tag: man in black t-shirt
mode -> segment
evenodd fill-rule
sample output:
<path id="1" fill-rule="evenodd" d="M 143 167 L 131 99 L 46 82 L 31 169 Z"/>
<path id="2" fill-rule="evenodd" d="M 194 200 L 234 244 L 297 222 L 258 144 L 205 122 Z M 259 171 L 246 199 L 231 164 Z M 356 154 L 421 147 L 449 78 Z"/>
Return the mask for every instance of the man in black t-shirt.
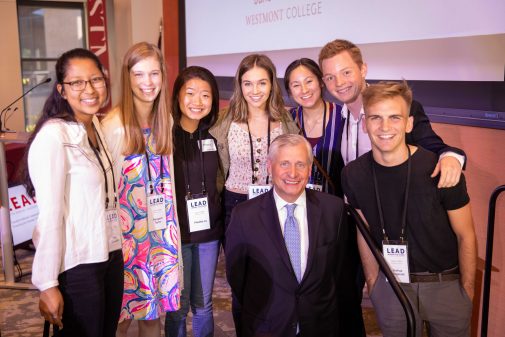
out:
<path id="1" fill-rule="evenodd" d="M 406 83 L 382 82 L 364 89 L 363 96 L 366 129 L 371 141 L 372 150 L 346 166 L 342 174 L 343 189 L 349 203 L 358 210 L 368 224 L 376 245 L 380 247 L 393 272 L 402 285 L 415 311 L 416 323 L 416 336 L 422 336 L 422 322 L 429 323 L 432 336 L 469 336 L 476 265 L 476 240 L 464 175 L 456 186 L 444 189 L 437 189 L 439 176 L 431 178 L 431 174 L 438 161 L 436 155 L 419 147 L 406 144 L 406 134 L 412 130 L 413 120 L 408 114 L 412 100 L 412 93 Z M 358 243 L 368 288 L 383 334 L 389 337 L 404 337 L 406 332 L 406 319 L 402 308 L 361 235 L 358 235 Z"/>

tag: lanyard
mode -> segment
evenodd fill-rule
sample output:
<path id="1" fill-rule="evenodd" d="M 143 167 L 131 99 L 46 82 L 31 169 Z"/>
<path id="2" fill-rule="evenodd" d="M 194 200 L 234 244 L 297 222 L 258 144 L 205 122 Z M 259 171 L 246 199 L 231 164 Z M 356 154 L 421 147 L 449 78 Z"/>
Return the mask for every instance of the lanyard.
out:
<path id="1" fill-rule="evenodd" d="M 146 167 L 150 184 L 150 194 L 154 194 L 154 183 L 153 183 L 150 171 L 150 161 L 149 157 L 148 150 L 147 151 L 149 141 L 146 141 L 145 153 L 146 161 Z M 161 193 L 165 192 L 164 191 L 164 185 L 162 181 L 164 177 L 164 167 L 163 156 L 159 154 L 160 160 L 160 173 L 161 189 Z"/>
<path id="2" fill-rule="evenodd" d="M 252 175 L 252 184 L 255 184 L 258 179 L 255 175 L 254 160 L 253 143 L 248 121 L 247 120 L 247 125 L 249 138 L 250 152 L 250 156 Z M 270 120 L 268 120 L 267 137 L 267 153 L 268 153 L 270 145 Z M 269 176 L 267 175 L 266 181 L 266 185 L 268 185 L 269 181 Z"/>
<path id="3" fill-rule="evenodd" d="M 404 197 L 404 201 L 402 213 L 402 225 L 400 237 L 400 241 L 404 241 L 405 237 L 406 219 L 407 209 L 411 170 L 411 153 L 410 148 L 407 144 L 408 155 L 407 164 L 407 177 L 405 190 Z M 379 216 L 384 239 L 388 241 L 388 237 L 385 231 L 383 212 L 379 194 L 379 190 L 376 176 L 375 165 L 377 165 L 372 158 L 372 172 L 374 183 L 376 199 Z"/>
<path id="4" fill-rule="evenodd" d="M 201 139 L 201 131 L 202 130 L 198 129 L 198 133 L 197 146 L 199 143 L 199 156 L 200 160 L 201 178 L 202 194 L 206 194 L 205 172 L 204 168 L 203 151 L 203 143 Z M 183 130 L 183 159 L 182 163 L 184 167 L 185 174 L 184 176 L 186 188 L 186 194 L 189 198 L 191 195 L 191 191 L 190 187 L 189 174 L 190 176 L 189 168 L 186 161 L 187 160 L 186 149 L 185 133 Z M 192 134 L 190 138 L 192 140 Z"/>
<path id="5" fill-rule="evenodd" d="M 324 109 L 323 114 L 322 133 L 322 137 L 323 141 L 320 153 L 321 157 L 319 160 L 318 153 L 319 146 L 316 143 L 315 149 L 316 153 L 315 154 L 316 158 L 321 162 L 323 162 L 324 151 L 325 147 L 326 135 L 326 121 L 327 107 L 328 103 L 323 100 Z M 297 113 L 297 117 L 299 122 L 299 126 L 302 131 L 305 138 L 307 137 L 304 126 L 305 124 L 303 114 L 303 107 L 299 105 Z M 311 176 L 311 181 L 314 181 L 314 177 L 318 170 L 317 166 L 313 165 Z M 301 126 L 300 124 L 301 121 Z"/>
<path id="6" fill-rule="evenodd" d="M 103 173 L 105 182 L 105 192 L 106 196 L 105 201 L 105 208 L 108 209 L 109 202 L 108 187 L 108 183 L 107 174 L 99 153 L 99 150 L 92 145 L 92 143 L 88 136 L 88 141 L 99 163 Z M 96 136 L 103 150 L 109 164 L 112 174 L 113 185 L 114 197 L 114 207 L 116 207 L 117 201 L 116 185 L 115 180 L 114 174 L 112 171 L 112 164 L 111 160 L 108 156 L 102 141 L 93 123 L 93 129 Z"/>
<path id="7" fill-rule="evenodd" d="M 301 129 L 305 138 L 307 138 L 307 137 L 304 126 L 305 124 L 303 114 L 303 108 L 304 107 L 300 106 L 298 107 L 297 116 L 299 121 L 301 121 Z M 323 141 L 325 137 L 326 125 L 327 104 L 327 103 L 323 100 L 324 109 L 323 114 L 322 134 L 323 139 Z"/>
<path id="8" fill-rule="evenodd" d="M 349 126 L 351 121 L 350 120 L 350 111 L 348 107 L 347 109 L 346 132 L 346 163 L 350 162 L 349 161 Z M 359 158 L 359 131 L 360 123 L 362 119 L 363 115 L 362 116 L 361 112 L 358 118 L 356 130 L 356 155 L 355 159 Z"/>

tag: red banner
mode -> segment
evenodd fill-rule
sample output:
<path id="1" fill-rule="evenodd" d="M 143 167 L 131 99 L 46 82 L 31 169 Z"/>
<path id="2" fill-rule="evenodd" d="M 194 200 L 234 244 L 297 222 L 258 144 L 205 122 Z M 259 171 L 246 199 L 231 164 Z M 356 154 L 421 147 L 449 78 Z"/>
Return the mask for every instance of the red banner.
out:
<path id="1" fill-rule="evenodd" d="M 108 43 L 107 30 L 106 9 L 104 0 L 88 0 L 87 3 L 88 32 L 89 42 L 89 49 L 98 56 L 105 69 L 106 76 L 110 78 L 109 73 L 109 56 Z M 101 111 L 107 111 L 110 107 L 110 99 L 108 105 Z"/>

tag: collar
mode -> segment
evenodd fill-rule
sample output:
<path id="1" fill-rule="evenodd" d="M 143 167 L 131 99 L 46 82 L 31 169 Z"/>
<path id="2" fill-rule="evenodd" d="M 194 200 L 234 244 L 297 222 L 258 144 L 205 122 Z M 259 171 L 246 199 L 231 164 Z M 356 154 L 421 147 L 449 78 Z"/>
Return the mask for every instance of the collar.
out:
<path id="1" fill-rule="evenodd" d="M 343 119 L 347 119 L 348 109 L 347 105 L 345 104 L 343 104 L 341 111 L 341 115 Z M 359 121 L 363 118 L 364 118 L 364 111 L 363 104 L 360 111 L 360 115 L 358 119 L 359 120 L 354 120 L 354 117 L 353 120 L 354 122 L 358 122 Z M 370 84 L 366 82 L 365 85 L 367 88 Z"/>
<path id="2" fill-rule="evenodd" d="M 360 115 L 358 119 L 356 121 L 351 113 L 350 115 L 351 122 L 356 123 L 364 118 L 364 114 L 365 115 L 363 106 L 362 106 L 360 111 Z M 341 111 L 341 115 L 343 119 L 347 119 L 348 112 L 348 108 L 346 104 L 345 103 L 342 107 Z"/>
<path id="3" fill-rule="evenodd" d="M 283 199 L 276 193 L 275 188 L 274 186 L 273 189 L 273 193 L 274 199 L 276 206 L 277 212 L 281 212 L 279 211 L 288 204 L 292 204 Z M 306 209 L 306 193 L 305 188 L 302 193 L 297 199 L 294 203 L 296 203 L 298 208 L 298 206 L 302 206 Z"/>

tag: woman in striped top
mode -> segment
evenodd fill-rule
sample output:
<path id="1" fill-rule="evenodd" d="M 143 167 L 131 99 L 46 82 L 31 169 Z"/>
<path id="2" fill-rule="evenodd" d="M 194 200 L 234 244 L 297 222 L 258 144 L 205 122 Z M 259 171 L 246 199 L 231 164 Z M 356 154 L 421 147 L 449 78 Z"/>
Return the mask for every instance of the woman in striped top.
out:
<path id="1" fill-rule="evenodd" d="M 340 151 L 341 131 L 343 124 L 340 111 L 341 107 L 337 104 L 325 101 L 322 97 L 323 84 L 321 71 L 318 66 L 312 59 L 302 58 L 292 62 L 287 68 L 284 78 L 286 90 L 299 106 L 290 110 L 294 119 L 313 148 L 315 162 L 313 166 L 309 183 L 315 188 L 335 195 L 342 196 L 340 180 L 340 173 L 343 166 L 343 162 Z"/>

